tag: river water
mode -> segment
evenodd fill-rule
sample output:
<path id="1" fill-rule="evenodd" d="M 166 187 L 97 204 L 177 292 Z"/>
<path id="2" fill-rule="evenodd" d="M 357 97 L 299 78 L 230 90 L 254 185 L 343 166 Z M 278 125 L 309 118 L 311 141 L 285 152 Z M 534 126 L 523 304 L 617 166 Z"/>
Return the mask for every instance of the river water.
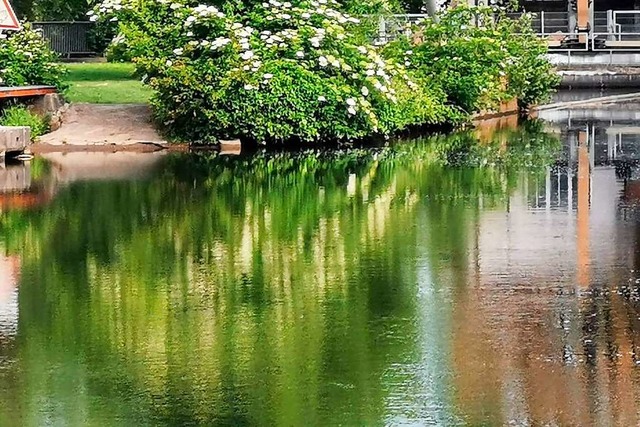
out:
<path id="1" fill-rule="evenodd" d="M 632 426 L 640 423 L 640 258 L 638 221 L 640 130 L 636 125 L 640 106 L 628 105 L 604 110 L 547 112 L 543 121 L 495 134 L 479 146 L 473 133 L 393 143 L 389 147 L 310 153 L 258 153 L 227 157 L 210 154 L 54 153 L 25 165 L 11 165 L 0 172 L 5 191 L 0 198 L 0 426 L 263 425 L 267 426 L 468 425 Z"/>

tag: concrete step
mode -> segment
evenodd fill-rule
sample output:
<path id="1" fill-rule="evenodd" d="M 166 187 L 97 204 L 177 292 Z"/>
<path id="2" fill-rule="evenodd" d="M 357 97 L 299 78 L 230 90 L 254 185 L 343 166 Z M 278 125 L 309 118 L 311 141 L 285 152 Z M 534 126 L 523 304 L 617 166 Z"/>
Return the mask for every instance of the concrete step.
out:
<path id="1" fill-rule="evenodd" d="M 0 126 L 0 158 L 21 154 L 28 148 L 31 142 L 31 132 L 29 127 Z"/>

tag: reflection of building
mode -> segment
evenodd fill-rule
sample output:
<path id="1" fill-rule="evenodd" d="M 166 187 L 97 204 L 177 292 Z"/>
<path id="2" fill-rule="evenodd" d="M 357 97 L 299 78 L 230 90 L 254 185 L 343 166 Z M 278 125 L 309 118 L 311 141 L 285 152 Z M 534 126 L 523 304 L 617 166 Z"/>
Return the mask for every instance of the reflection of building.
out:
<path id="1" fill-rule="evenodd" d="M 17 333 L 18 317 L 18 287 L 20 263 L 18 258 L 14 256 L 0 256 L 0 345 L 9 337 L 13 336 Z"/>
<path id="2" fill-rule="evenodd" d="M 32 186 L 31 171 L 31 167 L 29 163 L 24 163 L 6 164 L 2 163 L 0 166 L 0 211 L 15 209 L 24 209 L 40 205 L 47 202 L 50 198 L 50 193 L 40 188 Z"/>
<path id="3" fill-rule="evenodd" d="M 18 287 L 20 262 L 19 257 L 0 255 L 0 345 L 8 339 L 16 334 L 18 322 Z M 0 210 L 22 208 L 37 204 L 38 198 L 37 194 L 30 192 L 31 186 L 31 172 L 29 163 L 7 164 L 3 162 L 0 165 Z"/>
<path id="4" fill-rule="evenodd" d="M 640 425 L 636 399 L 640 392 L 640 381 L 635 373 L 640 347 L 638 309 L 616 291 L 627 285 L 630 273 L 637 268 L 633 255 L 636 251 L 635 223 L 622 219 L 619 202 L 624 196 L 625 183 L 615 168 L 622 154 L 610 137 L 624 128 L 624 121 L 598 121 L 584 113 L 583 120 L 569 122 L 560 118 L 567 147 L 565 164 L 548 171 L 546 179 L 530 183 L 523 177 L 519 190 L 510 197 L 508 210 L 482 212 L 470 233 L 474 246 L 469 255 L 468 287 L 462 287 L 454 311 L 454 354 L 453 359 L 458 403 L 469 415 L 471 423 L 489 420 L 498 426 L 514 421 L 518 425 Z M 627 162 L 633 158 L 634 148 L 623 151 Z M 624 142 L 632 145 L 632 137 Z M 605 112 L 593 111 L 596 116 Z"/>

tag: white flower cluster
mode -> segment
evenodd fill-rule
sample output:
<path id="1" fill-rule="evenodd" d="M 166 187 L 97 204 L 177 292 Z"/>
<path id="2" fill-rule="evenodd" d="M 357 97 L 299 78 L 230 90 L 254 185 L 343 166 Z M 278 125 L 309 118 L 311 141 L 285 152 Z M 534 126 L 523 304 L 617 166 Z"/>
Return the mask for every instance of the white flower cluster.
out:
<path id="1" fill-rule="evenodd" d="M 183 9 L 181 5 L 177 3 L 170 4 L 171 9 L 175 10 L 176 15 L 183 16 L 186 10 L 187 15 L 184 21 L 184 26 L 189 27 L 199 22 L 203 22 L 211 18 L 224 19 L 226 15 L 213 6 L 201 4 L 193 8 L 185 8 Z M 167 0 L 158 0 L 160 2 Z"/>
<path id="2" fill-rule="evenodd" d="M 403 67 L 384 60 L 376 46 L 358 46 L 350 43 L 348 30 L 344 25 L 357 24 L 359 20 L 339 11 L 340 4 L 334 0 L 310 0 L 299 2 L 297 7 L 287 1 L 269 0 L 262 3 L 262 15 L 266 21 L 277 22 L 276 29 L 256 29 L 235 20 L 213 6 L 201 4 L 191 8 L 179 0 L 152 0 L 158 6 L 167 10 L 174 20 L 173 25 L 183 29 L 182 36 L 188 39 L 183 46 L 176 46 L 162 62 L 167 68 L 176 65 L 176 57 L 194 60 L 204 57 L 215 57 L 225 47 L 224 55 L 236 55 L 237 65 L 223 71 L 242 81 L 245 90 L 252 91 L 270 83 L 275 76 L 262 70 L 264 64 L 271 60 L 286 59 L 299 61 L 305 68 L 332 75 L 341 75 L 353 84 L 354 92 L 344 100 L 346 113 L 353 116 L 361 112 L 373 123 L 378 124 L 371 102 L 382 97 L 392 102 L 397 102 L 394 85 L 401 84 L 416 88 Z M 138 0 L 105 0 L 97 8 L 95 16 L 109 16 Z M 318 102 L 325 102 L 336 95 L 323 94 L 318 97 Z M 195 34 L 208 34 L 200 38 Z"/>
<path id="3" fill-rule="evenodd" d="M 98 20 L 101 16 L 110 16 L 110 21 L 111 20 L 114 21 L 117 19 L 115 16 L 111 16 L 119 11 L 132 6 L 128 3 L 123 3 L 122 0 L 104 0 L 103 2 L 96 6 L 96 8 L 87 12 L 87 16 L 89 16 L 90 21 L 94 22 Z"/>

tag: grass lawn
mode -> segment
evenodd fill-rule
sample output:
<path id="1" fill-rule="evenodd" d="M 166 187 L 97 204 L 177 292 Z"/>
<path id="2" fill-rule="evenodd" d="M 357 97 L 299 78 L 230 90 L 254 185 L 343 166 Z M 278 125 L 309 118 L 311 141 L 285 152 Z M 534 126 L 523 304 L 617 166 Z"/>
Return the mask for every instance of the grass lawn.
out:
<path id="1" fill-rule="evenodd" d="M 142 85 L 139 80 L 133 77 L 134 68 L 132 64 L 112 63 L 74 63 L 65 65 L 69 71 L 67 78 L 70 87 L 66 95 L 70 102 L 78 102 L 108 104 L 121 104 L 146 103 L 150 95 L 150 90 Z"/>

